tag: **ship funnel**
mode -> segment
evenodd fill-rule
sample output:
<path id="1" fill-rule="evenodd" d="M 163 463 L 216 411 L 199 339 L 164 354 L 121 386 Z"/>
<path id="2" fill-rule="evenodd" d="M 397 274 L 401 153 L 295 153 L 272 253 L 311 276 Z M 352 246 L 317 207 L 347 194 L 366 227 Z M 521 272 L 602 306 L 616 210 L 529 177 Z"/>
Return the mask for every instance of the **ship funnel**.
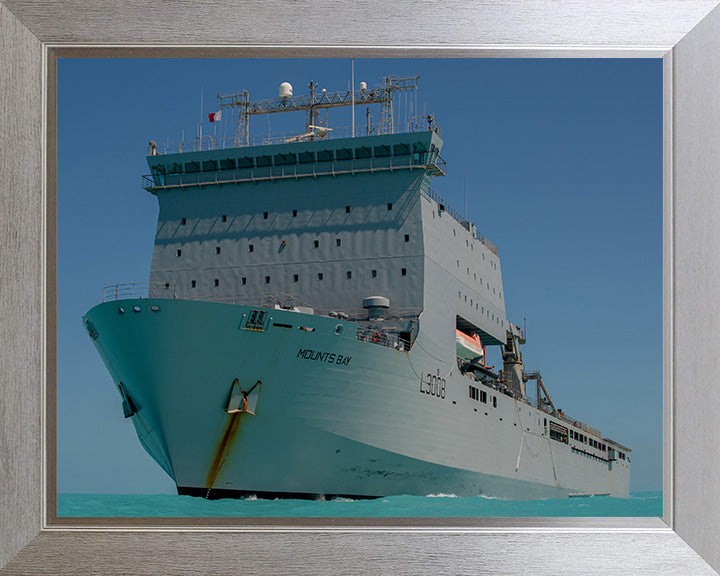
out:
<path id="1" fill-rule="evenodd" d="M 368 316 L 369 320 L 382 320 L 384 316 L 384 312 L 390 307 L 390 300 L 381 296 L 372 296 L 363 299 L 362 304 L 363 308 L 368 309 Z"/>
<path id="2" fill-rule="evenodd" d="M 279 92 L 279 98 L 287 98 L 292 97 L 293 93 L 293 88 L 291 84 L 287 82 L 280 83 Z"/>

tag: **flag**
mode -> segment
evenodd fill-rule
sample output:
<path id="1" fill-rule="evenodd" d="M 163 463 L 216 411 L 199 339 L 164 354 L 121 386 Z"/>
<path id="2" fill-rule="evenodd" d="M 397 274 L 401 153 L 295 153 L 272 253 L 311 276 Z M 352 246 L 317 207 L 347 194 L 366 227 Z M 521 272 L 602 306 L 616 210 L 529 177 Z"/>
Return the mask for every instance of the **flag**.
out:
<path id="1" fill-rule="evenodd" d="M 221 119 L 221 111 L 217 111 L 219 112 L 208 114 L 209 120 L 212 124 L 212 122 L 220 121 Z"/>

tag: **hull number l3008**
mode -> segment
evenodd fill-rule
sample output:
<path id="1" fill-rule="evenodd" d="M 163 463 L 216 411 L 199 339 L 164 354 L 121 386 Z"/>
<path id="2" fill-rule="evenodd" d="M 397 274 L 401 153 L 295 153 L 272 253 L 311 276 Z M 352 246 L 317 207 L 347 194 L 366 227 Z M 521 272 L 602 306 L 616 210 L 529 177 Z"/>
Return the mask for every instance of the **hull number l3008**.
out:
<path id="1" fill-rule="evenodd" d="M 426 394 L 439 398 L 444 399 L 446 391 L 446 379 L 439 377 L 439 370 L 437 375 L 427 373 L 420 378 L 420 392 Z"/>

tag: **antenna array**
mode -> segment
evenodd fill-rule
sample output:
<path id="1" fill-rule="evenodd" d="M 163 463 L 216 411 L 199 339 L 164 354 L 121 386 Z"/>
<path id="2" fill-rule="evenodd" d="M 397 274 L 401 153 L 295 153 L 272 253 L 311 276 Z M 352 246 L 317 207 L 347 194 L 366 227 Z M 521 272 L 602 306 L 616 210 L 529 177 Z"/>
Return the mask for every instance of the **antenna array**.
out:
<path id="1" fill-rule="evenodd" d="M 309 85 L 310 95 L 280 97 L 266 100 L 250 101 L 248 90 L 218 96 L 220 108 L 231 108 L 239 110 L 235 136 L 235 146 L 249 146 L 249 116 L 294 111 L 307 111 L 306 125 L 307 131 L 313 134 L 315 129 L 320 125 L 319 110 L 344 106 L 377 104 L 381 104 L 380 119 L 378 126 L 378 134 L 390 134 L 394 133 L 393 114 L 393 96 L 395 92 L 403 90 L 416 90 L 420 75 L 404 77 L 385 76 L 382 88 L 329 92 L 323 91 L 317 94 L 317 84 L 311 81 Z M 323 131 L 316 136 L 324 136 Z"/>

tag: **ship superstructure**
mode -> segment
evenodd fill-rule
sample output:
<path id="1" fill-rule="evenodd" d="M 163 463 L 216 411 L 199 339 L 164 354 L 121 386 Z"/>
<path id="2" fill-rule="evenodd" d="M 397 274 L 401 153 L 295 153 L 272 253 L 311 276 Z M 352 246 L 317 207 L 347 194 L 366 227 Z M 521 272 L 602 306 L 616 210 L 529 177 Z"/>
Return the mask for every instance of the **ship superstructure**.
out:
<path id="1" fill-rule="evenodd" d="M 158 225 L 147 291 L 135 284 L 106 286 L 105 302 L 87 312 L 85 323 L 121 394 L 125 415 L 133 420 L 143 446 L 176 482 L 179 493 L 211 497 L 257 495 L 302 497 L 448 493 L 525 499 L 583 494 L 629 495 L 629 449 L 557 410 L 538 372 L 525 372 L 520 346 L 525 343 L 524 330 L 507 321 L 498 249 L 430 187 L 433 178 L 445 174 L 440 130 L 433 116 L 412 117 L 404 127 L 393 121 L 393 94 L 417 87 L 417 78 L 385 78 L 381 88 L 328 93 L 311 83 L 309 96 L 295 96 L 285 82 L 277 99 L 251 102 L 246 91 L 219 97 L 221 110 L 235 111 L 239 122 L 230 143 L 199 139 L 192 147 L 150 144 L 144 187 L 159 199 Z M 250 115 L 305 110 L 306 120 L 302 133 L 277 140 L 250 141 Z M 378 124 L 352 128 L 347 135 L 329 126 L 320 113 L 330 107 L 381 105 Z M 501 347 L 503 370 L 486 365 L 485 348 Z"/>

